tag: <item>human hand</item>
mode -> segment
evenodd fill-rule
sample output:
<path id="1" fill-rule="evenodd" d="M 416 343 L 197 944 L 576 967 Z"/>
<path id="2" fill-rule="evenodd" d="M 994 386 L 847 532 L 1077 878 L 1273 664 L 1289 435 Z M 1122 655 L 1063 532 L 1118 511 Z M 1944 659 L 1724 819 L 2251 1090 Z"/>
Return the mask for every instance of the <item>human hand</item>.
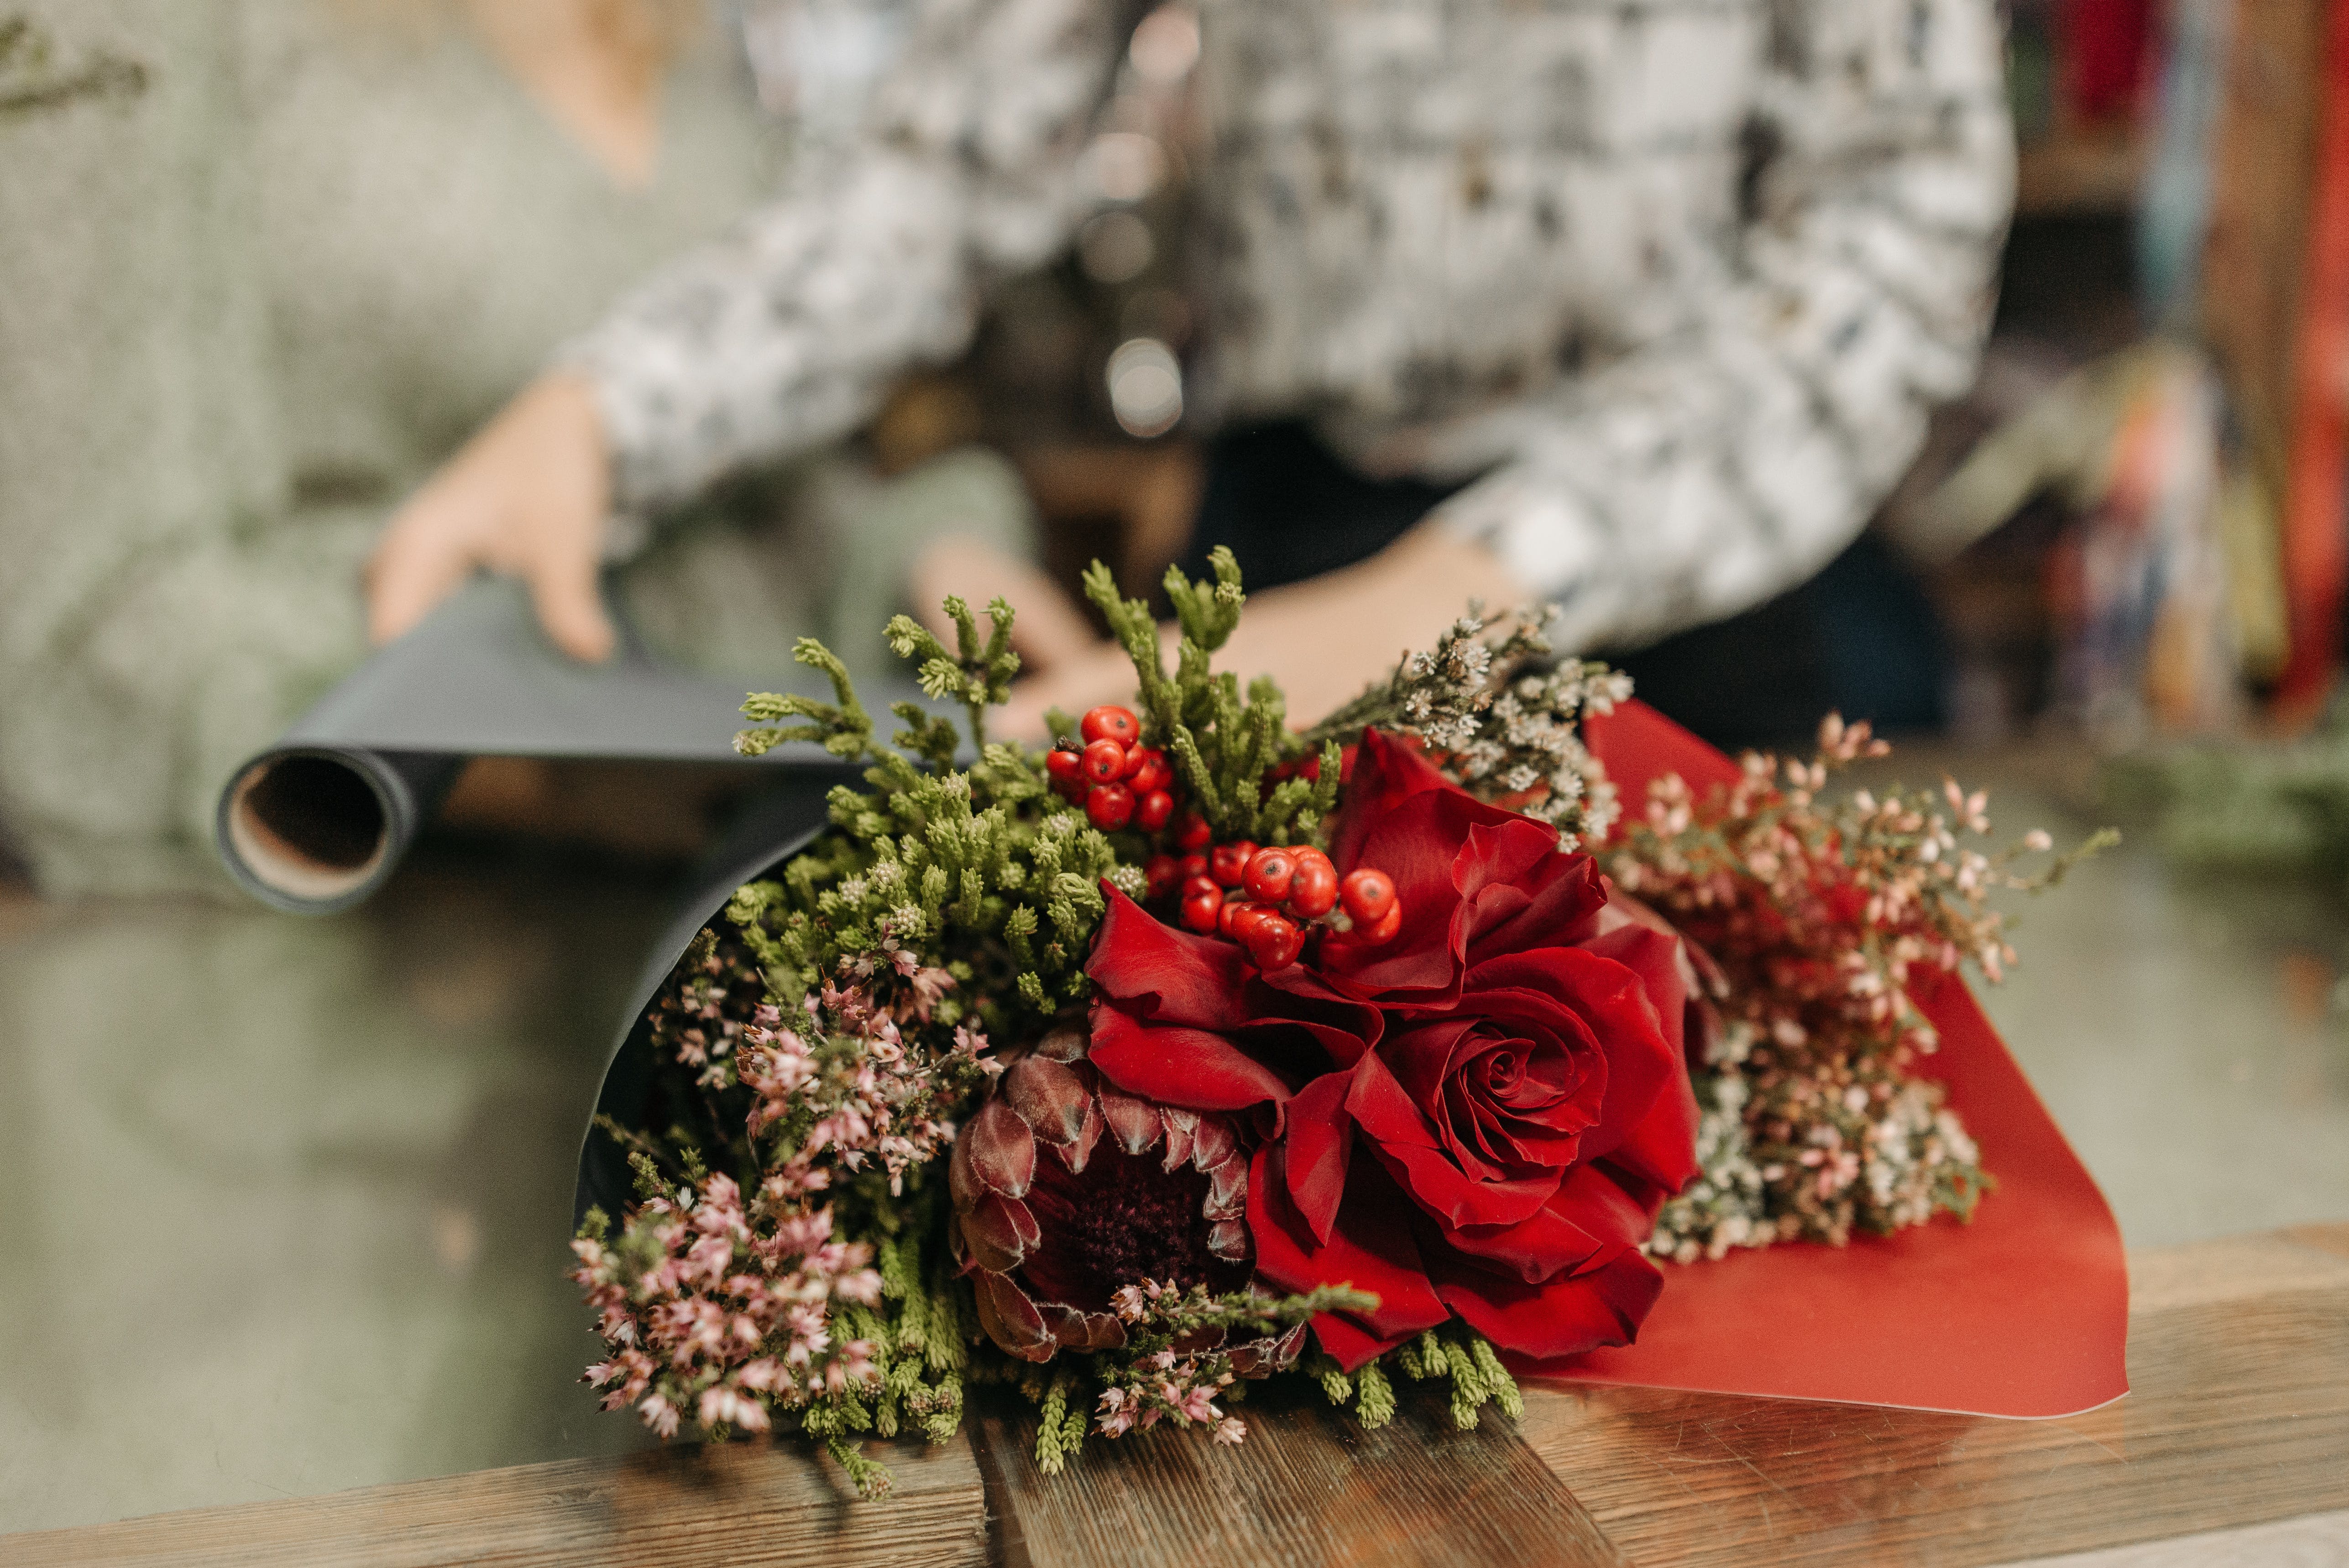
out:
<path id="1" fill-rule="evenodd" d="M 539 378 L 507 405 L 392 516 L 367 565 L 366 583 L 370 637 L 378 645 L 404 634 L 479 569 L 515 576 L 526 583 L 539 621 L 553 643 L 574 658 L 597 663 L 610 655 L 616 638 L 597 588 L 610 496 L 607 451 L 591 384 L 573 373 L 554 373 Z"/>
<path id="2" fill-rule="evenodd" d="M 1313 580 L 1250 595 L 1239 626 L 1216 657 L 1218 665 L 1247 680 L 1268 674 L 1283 686 L 1291 717 L 1309 722 L 1358 695 L 1364 686 L 1389 674 L 1405 652 L 1430 646 L 1474 598 L 1501 609 L 1526 596 L 1497 558 L 1483 547 L 1424 524 L 1370 560 Z M 1124 651 L 1112 643 L 1092 639 L 1086 647 L 1026 676 L 1016 685 L 1001 722 L 1007 734 L 1029 740 L 1046 740 L 1044 713 L 1051 707 L 1076 714 L 1100 703 L 1131 701 L 1135 678 Z M 1170 659 L 1179 634 L 1173 624 L 1160 626 L 1161 642 Z"/>

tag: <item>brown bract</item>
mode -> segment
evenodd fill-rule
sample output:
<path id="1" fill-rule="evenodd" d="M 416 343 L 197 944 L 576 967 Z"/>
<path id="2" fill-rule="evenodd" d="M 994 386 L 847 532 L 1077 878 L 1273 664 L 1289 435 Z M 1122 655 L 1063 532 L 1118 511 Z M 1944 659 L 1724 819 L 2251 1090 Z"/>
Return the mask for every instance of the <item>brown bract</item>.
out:
<path id="1" fill-rule="evenodd" d="M 1123 1346 L 1127 1335 L 1109 1299 L 1117 1287 L 1151 1281 L 1237 1290 L 1247 1281 L 1250 1243 L 1245 1219 L 1249 1151 L 1231 1118 L 1159 1105 L 1107 1085 L 1086 1057 L 1086 1031 L 1064 1025 L 1010 1067 L 957 1138 L 947 1167 L 953 1212 L 948 1243 L 962 1272 L 972 1279 L 982 1328 L 1006 1353 L 1031 1361 L 1048 1361 L 1059 1349 L 1100 1350 Z"/>

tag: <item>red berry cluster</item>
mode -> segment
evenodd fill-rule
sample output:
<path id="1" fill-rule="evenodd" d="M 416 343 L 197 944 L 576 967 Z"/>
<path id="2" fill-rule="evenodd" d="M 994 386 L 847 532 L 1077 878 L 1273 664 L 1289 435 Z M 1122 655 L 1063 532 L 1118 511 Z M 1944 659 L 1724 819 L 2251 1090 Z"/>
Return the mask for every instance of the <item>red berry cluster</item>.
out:
<path id="1" fill-rule="evenodd" d="M 1206 847 L 1206 824 L 1194 816 L 1186 819 L 1178 840 L 1186 851 L 1180 860 L 1162 853 L 1145 868 L 1154 898 L 1179 886 L 1181 923 L 1195 933 L 1218 934 L 1240 943 L 1259 969 L 1270 971 L 1296 961 L 1318 923 L 1342 905 L 1360 939 L 1379 944 L 1391 939 L 1400 927 L 1401 910 L 1391 878 L 1377 871 L 1361 867 L 1341 880 L 1326 854 L 1311 846 L 1257 846 L 1246 841 Z"/>
<path id="2" fill-rule="evenodd" d="M 1342 905 L 1357 939 L 1381 944 L 1397 934 L 1402 913 L 1391 878 L 1365 867 L 1340 879 L 1328 856 L 1314 847 L 1260 847 L 1246 841 L 1214 845 L 1211 825 L 1195 810 L 1174 820 L 1174 772 L 1162 749 L 1139 745 L 1140 723 L 1133 710 L 1114 704 L 1089 709 L 1081 721 L 1081 741 L 1062 741 L 1045 759 L 1052 788 L 1065 799 L 1081 805 L 1093 826 L 1107 832 L 1133 826 L 1154 835 L 1166 829 L 1174 851 L 1155 853 L 1146 864 L 1147 897 L 1154 902 L 1180 890 L 1179 917 L 1187 929 L 1238 941 L 1261 970 L 1278 969 L 1296 961 L 1319 923 Z M 1288 777 L 1319 778 L 1319 758 L 1309 757 L 1270 769 L 1265 787 Z"/>
<path id="3" fill-rule="evenodd" d="M 1174 810 L 1174 772 L 1162 749 L 1139 746 L 1140 721 L 1132 710 L 1118 705 L 1105 705 L 1090 709 L 1081 720 L 1081 747 L 1064 742 L 1046 757 L 1047 769 L 1055 791 L 1082 806 L 1092 825 L 1103 831 L 1117 831 L 1133 824 L 1147 833 L 1164 829 Z"/>

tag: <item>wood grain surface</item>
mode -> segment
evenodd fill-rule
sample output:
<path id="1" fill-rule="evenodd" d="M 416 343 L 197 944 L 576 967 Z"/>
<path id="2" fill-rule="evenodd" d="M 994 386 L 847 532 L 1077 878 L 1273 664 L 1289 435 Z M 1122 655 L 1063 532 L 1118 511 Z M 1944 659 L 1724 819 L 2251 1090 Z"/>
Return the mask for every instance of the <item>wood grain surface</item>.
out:
<path id="1" fill-rule="evenodd" d="M 1251 1430 L 1242 1451 L 1216 1449 L 1196 1433 L 1161 1429 L 1110 1442 L 1090 1442 L 1077 1462 L 1059 1477 L 1044 1477 L 1033 1462 L 1034 1419 L 1021 1411 L 984 1416 L 979 1424 L 979 1449 L 999 1520 L 999 1545 L 1004 1568 L 1248 1568 L 1328 1563 L 1360 1568 L 1426 1564 L 1430 1568 L 1595 1568 L 1625 1561 L 1497 1410 L 1485 1410 L 1476 1429 L 1455 1431 L 1443 1406 L 1407 1398 L 1392 1426 L 1367 1433 L 1309 1393 L 1243 1407 Z"/>
<path id="2" fill-rule="evenodd" d="M 98 1526 L 0 1537 L 0 1565 L 177 1564 L 249 1568 L 275 1564 L 426 1568 L 450 1564 L 638 1568 L 843 1568 L 849 1564 L 912 1568 L 978 1568 L 988 1561 L 984 1490 L 968 1439 L 941 1445 L 869 1443 L 865 1451 L 890 1465 L 897 1481 L 893 1503 L 861 1503 L 830 1459 L 816 1459 L 790 1440 L 668 1449 L 617 1460 L 562 1461 L 346 1491 L 324 1497 L 179 1512 Z"/>
<path id="3" fill-rule="evenodd" d="M 2349 1510 L 2149 1542 L 2038 1559 L 2004 1565 L 2001 1568 L 2339 1568 L 2349 1562 Z"/>
<path id="4" fill-rule="evenodd" d="M 1237 1453 L 1169 1430 L 1088 1445 L 1076 1468 L 1053 1480 L 1035 1470 L 1030 1420 L 1014 1408 L 986 1408 L 950 1446 L 873 1445 L 899 1476 L 896 1503 L 856 1503 L 834 1469 L 786 1441 L 556 1463 L 0 1539 L 0 1564 L 109 1563 L 541 1564 L 1004 1564 L 1006 1568 L 1206 1563 L 1226 1568 L 1319 1564 L 1927 1564 L 1970 1568 L 2167 1541 L 2161 1563 L 2265 1561 L 2243 1553 L 2326 1551 L 2349 1511 L 2349 1226 L 2321 1226 L 2133 1255 L 2129 1398 L 2066 1421 L 2031 1422 L 1599 1387 L 1531 1387 L 1520 1426 L 1489 1410 L 1475 1432 L 1454 1432 L 1441 1407 L 1408 1402 L 1394 1427 L 1364 1435 L 1307 1393 L 1243 1406 L 1252 1434 Z"/>
<path id="5" fill-rule="evenodd" d="M 2133 1264 L 2129 1397 L 2115 1405 L 2069 1420 L 2022 1422 L 1856 1407 L 1568 1386 L 1529 1390 L 1525 1436 L 1630 1559 L 1654 1564 L 1983 1564 L 2182 1535 L 2349 1506 L 2349 1227 L 2332 1227 L 2138 1254 Z"/>

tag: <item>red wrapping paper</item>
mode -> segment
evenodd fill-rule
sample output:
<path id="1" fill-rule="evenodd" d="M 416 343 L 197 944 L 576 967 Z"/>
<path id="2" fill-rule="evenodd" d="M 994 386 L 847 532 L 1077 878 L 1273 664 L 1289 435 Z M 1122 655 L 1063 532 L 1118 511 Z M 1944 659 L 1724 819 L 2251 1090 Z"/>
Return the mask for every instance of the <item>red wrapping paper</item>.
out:
<path id="1" fill-rule="evenodd" d="M 1915 997 L 1941 1035 L 1940 1049 L 1919 1061 L 1920 1075 L 1941 1081 L 1996 1182 L 1968 1224 L 1945 1216 L 1887 1238 L 1859 1237 L 1842 1249 L 1812 1243 L 1785 1243 L 1686 1265 L 1665 1263 L 1666 1288 L 1632 1345 L 1519 1369 L 1537 1377 L 1730 1394 L 1838 1401 L 2010 1418 L 2054 1418 L 2092 1409 L 2127 1393 L 2127 1279 L 2120 1237 L 2109 1207 L 1961 978 L 1920 983 Z M 1650 779 L 1678 770 L 1700 794 L 1737 776 L 1734 762 L 1641 704 L 1587 722 L 1586 738 L 1620 789 L 1628 812 L 1640 810 Z"/>

